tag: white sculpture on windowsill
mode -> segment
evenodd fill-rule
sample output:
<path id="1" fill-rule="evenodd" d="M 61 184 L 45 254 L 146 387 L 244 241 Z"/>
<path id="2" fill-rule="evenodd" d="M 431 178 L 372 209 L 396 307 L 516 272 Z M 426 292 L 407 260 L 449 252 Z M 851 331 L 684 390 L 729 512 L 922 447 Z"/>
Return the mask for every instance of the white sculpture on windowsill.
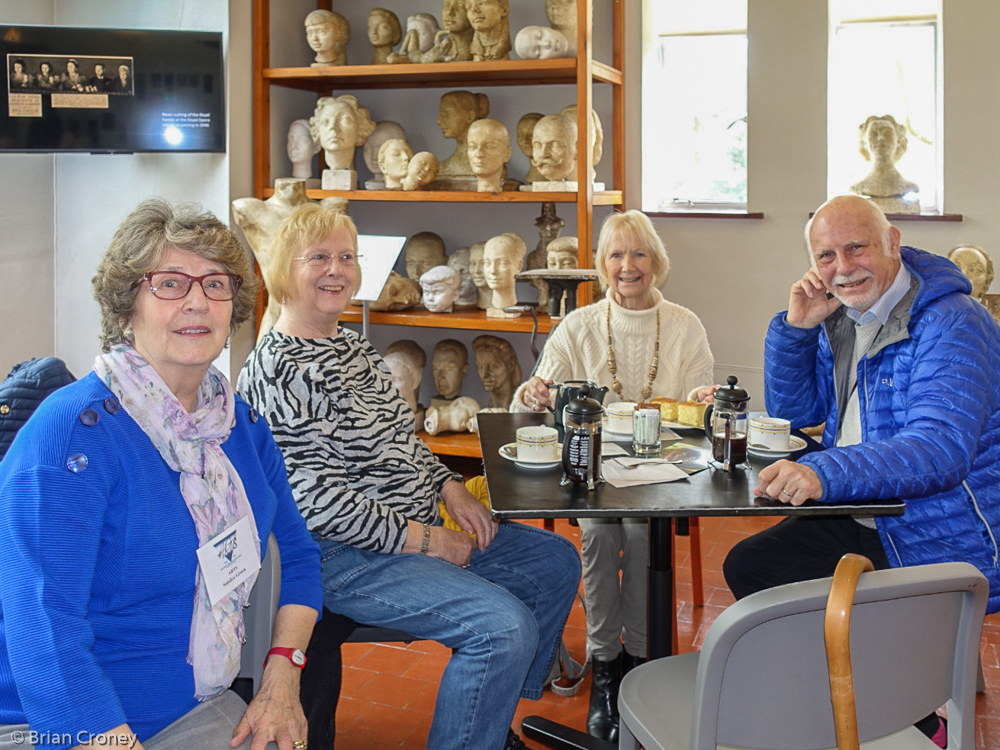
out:
<path id="1" fill-rule="evenodd" d="M 868 198 L 881 207 L 885 213 L 916 214 L 920 212 L 918 184 L 905 180 L 895 166 L 905 153 L 908 144 L 905 125 L 898 123 L 892 115 L 870 116 L 859 128 L 860 152 L 865 159 L 872 162 L 871 171 L 863 180 L 850 187 L 850 192 Z"/>
<path id="2" fill-rule="evenodd" d="M 492 318 L 515 318 L 521 314 L 504 312 L 504 308 L 517 305 L 515 274 L 521 271 L 526 253 L 526 246 L 524 240 L 517 233 L 507 232 L 487 240 L 484 250 L 483 261 L 483 270 L 487 284 L 494 294 L 485 314 Z"/>
<path id="3" fill-rule="evenodd" d="M 357 186 L 357 174 L 354 168 L 355 152 L 374 131 L 376 126 L 367 108 L 360 105 L 356 97 L 352 95 L 343 95 L 339 97 L 322 97 L 318 100 L 314 115 L 310 121 L 313 137 L 323 148 L 327 166 L 322 175 L 323 190 L 355 190 Z"/>
<path id="4" fill-rule="evenodd" d="M 451 313 L 459 294 L 461 283 L 461 276 L 460 272 L 446 265 L 438 265 L 421 274 L 420 283 L 422 290 L 422 303 L 427 310 L 433 313 Z"/>

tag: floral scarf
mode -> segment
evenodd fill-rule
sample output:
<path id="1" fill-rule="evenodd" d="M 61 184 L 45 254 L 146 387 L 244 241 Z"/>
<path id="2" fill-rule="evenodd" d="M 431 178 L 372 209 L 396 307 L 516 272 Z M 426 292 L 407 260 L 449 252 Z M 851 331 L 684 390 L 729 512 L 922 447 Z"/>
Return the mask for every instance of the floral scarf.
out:
<path id="1" fill-rule="evenodd" d="M 234 393 L 228 381 L 214 366 L 210 366 L 199 388 L 196 411 L 188 413 L 151 365 L 132 346 L 121 344 L 96 358 L 94 370 L 121 403 L 123 408 L 145 433 L 170 468 L 180 473 L 180 491 L 194 522 L 200 547 L 244 516 L 248 517 L 255 543 L 260 544 L 253 512 L 239 475 L 221 448 L 235 423 Z M 212 606 L 199 566 L 195 582 L 195 597 L 187 661 L 193 666 L 196 699 L 205 700 L 226 689 L 239 672 L 244 631 L 243 612 L 256 579 L 256 574 Z"/>

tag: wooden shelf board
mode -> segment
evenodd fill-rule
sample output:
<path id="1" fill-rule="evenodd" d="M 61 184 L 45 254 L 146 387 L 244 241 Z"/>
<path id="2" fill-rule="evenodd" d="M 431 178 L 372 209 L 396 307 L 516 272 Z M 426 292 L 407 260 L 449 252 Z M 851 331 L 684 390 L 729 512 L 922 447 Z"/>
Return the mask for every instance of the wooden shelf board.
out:
<path id="1" fill-rule="evenodd" d="M 466 203 L 540 203 L 544 202 L 575 203 L 577 199 L 577 192 L 532 192 L 506 191 L 498 193 L 483 193 L 471 191 L 420 191 L 374 190 L 338 191 L 315 189 L 309 189 L 306 194 L 310 199 L 318 200 L 330 197 L 338 197 L 354 201 Z M 623 205 L 622 190 L 596 191 L 593 196 L 593 205 Z M 274 194 L 274 188 L 267 188 L 262 192 L 266 199 Z"/>
<path id="2" fill-rule="evenodd" d="M 555 84 L 576 85 L 576 58 L 560 58 L 547 60 L 524 60 L 383 65 L 358 65 L 319 67 L 266 68 L 262 71 L 263 79 L 277 85 L 321 92 L 337 89 L 357 89 L 492 86 Z M 604 63 L 593 62 L 593 78 L 599 82 L 622 84 L 622 72 Z"/>
<path id="3" fill-rule="evenodd" d="M 482 456 L 478 435 L 470 433 L 442 433 L 432 436 L 420 429 L 416 434 L 418 438 L 422 439 L 435 454 L 481 458 Z"/>
<path id="4" fill-rule="evenodd" d="M 451 313 L 431 313 L 424 308 L 393 312 L 369 312 L 369 323 L 376 324 L 471 330 L 482 330 L 485 334 L 499 331 L 508 332 L 532 332 L 532 319 L 530 314 L 523 314 L 517 318 L 487 318 L 485 311 L 477 309 L 471 310 L 456 310 Z M 341 322 L 362 323 L 362 312 L 360 308 L 351 306 L 340 317 Z M 553 326 L 551 318 L 546 313 L 538 313 L 538 332 L 543 334 L 550 332 Z"/>

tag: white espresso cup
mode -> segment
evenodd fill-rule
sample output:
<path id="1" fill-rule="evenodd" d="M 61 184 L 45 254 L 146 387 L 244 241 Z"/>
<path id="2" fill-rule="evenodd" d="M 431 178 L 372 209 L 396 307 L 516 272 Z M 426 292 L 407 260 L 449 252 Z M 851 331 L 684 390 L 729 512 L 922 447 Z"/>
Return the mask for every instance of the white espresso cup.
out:
<path id="1" fill-rule="evenodd" d="M 551 462 L 560 460 L 557 429 L 541 425 L 539 426 L 530 426 L 518 428 L 516 432 L 517 460 L 529 463 L 538 463 Z"/>
<path id="2" fill-rule="evenodd" d="M 633 429 L 633 418 L 635 407 L 638 405 L 634 402 L 618 402 L 606 406 L 607 430 L 615 433 L 632 435 Z"/>
<path id="3" fill-rule="evenodd" d="M 790 449 L 790 420 L 771 417 L 751 417 L 749 425 L 749 442 L 751 447 L 757 446 L 774 451 L 785 451 Z"/>

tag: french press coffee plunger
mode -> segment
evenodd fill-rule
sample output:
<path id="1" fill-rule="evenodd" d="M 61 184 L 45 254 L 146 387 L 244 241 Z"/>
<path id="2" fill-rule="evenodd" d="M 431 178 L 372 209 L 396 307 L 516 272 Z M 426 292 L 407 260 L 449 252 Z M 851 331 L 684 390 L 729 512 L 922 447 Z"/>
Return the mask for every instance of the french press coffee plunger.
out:
<path id="1" fill-rule="evenodd" d="M 590 397 L 591 386 L 588 382 L 579 386 L 579 395 L 566 405 L 563 412 L 564 440 L 563 444 L 562 463 L 564 474 L 560 484 L 565 485 L 570 482 L 586 484 L 589 490 L 595 489 L 596 484 L 603 481 L 601 466 L 602 424 L 604 409 L 598 401 Z"/>
<path id="2" fill-rule="evenodd" d="M 718 389 L 714 395 L 714 403 L 707 408 L 705 415 L 705 433 L 712 442 L 712 461 L 726 471 L 745 463 L 747 459 L 747 441 L 750 397 L 744 389 L 737 387 L 738 378 L 734 375 L 728 375 L 727 385 Z"/>

